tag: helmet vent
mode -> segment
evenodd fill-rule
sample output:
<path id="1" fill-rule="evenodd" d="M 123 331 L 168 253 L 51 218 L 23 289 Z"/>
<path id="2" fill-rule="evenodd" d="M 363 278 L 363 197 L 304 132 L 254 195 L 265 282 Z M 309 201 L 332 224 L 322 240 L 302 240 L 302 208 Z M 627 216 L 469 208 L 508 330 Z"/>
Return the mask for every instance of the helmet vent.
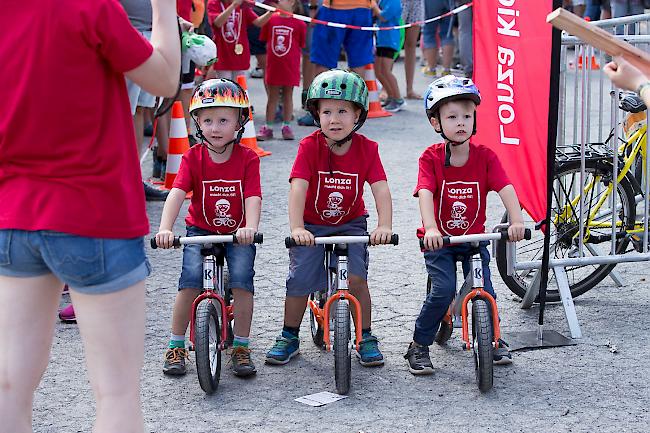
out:
<path id="1" fill-rule="evenodd" d="M 326 82 L 324 82 L 321 84 L 322 88 L 326 88 L 328 87 L 328 83 Z"/>
<path id="2" fill-rule="evenodd" d="M 344 90 L 348 87 L 347 86 L 345 83 L 342 83 L 340 86 L 341 89 Z"/>

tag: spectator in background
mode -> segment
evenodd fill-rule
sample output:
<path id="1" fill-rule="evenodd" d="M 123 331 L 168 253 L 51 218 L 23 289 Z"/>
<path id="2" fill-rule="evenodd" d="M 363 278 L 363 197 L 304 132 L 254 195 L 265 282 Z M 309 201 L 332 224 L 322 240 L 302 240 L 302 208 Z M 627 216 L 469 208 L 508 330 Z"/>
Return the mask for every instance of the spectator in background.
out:
<path id="1" fill-rule="evenodd" d="M 585 17 L 589 17 L 591 21 L 595 21 L 604 19 L 608 19 L 612 17 L 610 0 L 587 0 L 587 7 L 585 13 Z"/>
<path id="2" fill-rule="evenodd" d="M 404 65 L 406 81 L 406 99 L 421 99 L 421 95 L 414 91 L 413 84 L 416 60 L 416 49 L 421 29 L 421 25 L 414 25 L 405 29 L 404 52 Z M 424 20 L 424 0 L 402 0 L 402 18 L 405 24 L 420 22 Z"/>
<path id="3" fill-rule="evenodd" d="M 581 17 L 583 17 L 585 13 L 586 5 L 586 0 L 563 0 L 563 7 L 570 10 L 575 14 Z"/>
<path id="4" fill-rule="evenodd" d="M 438 42 L 439 40 L 442 50 L 442 64 L 443 70 L 442 75 L 450 74 L 451 65 L 454 52 L 454 40 L 452 30 L 452 18 L 448 16 L 424 25 L 423 32 L 423 54 L 426 61 L 426 65 L 423 70 L 424 75 L 436 76 L 436 70 L 438 62 L 438 55 L 439 49 Z M 450 10 L 447 0 L 425 0 L 425 13 L 426 19 L 437 17 L 449 12 Z"/>
<path id="5" fill-rule="evenodd" d="M 376 75 L 387 94 L 385 110 L 391 112 L 398 112 L 407 104 L 401 97 L 398 82 L 392 71 L 394 60 L 400 48 L 401 39 L 399 30 L 395 29 L 393 30 L 381 30 L 376 32 L 376 46 L 375 69 Z M 372 5 L 372 10 L 379 27 L 391 27 L 399 25 L 401 14 L 401 5 L 400 0 L 380 0 L 378 5 L 373 0 Z"/>
<path id="6" fill-rule="evenodd" d="M 611 9 L 613 18 L 618 18 L 633 15 L 644 14 L 644 7 L 643 0 L 611 0 Z"/>
<path id="7" fill-rule="evenodd" d="M 473 73 L 473 11 L 472 7 L 468 7 L 468 8 L 458 13 L 456 16 L 458 20 L 458 40 L 460 61 L 465 76 L 472 79 Z M 472 0 L 454 0 L 457 7 L 470 2 Z"/>

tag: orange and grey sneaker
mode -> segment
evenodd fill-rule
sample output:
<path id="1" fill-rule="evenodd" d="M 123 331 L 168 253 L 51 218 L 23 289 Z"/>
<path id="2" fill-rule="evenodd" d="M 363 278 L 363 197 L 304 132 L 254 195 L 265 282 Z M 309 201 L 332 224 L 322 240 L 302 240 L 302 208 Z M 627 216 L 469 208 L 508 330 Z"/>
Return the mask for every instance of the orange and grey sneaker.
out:
<path id="1" fill-rule="evenodd" d="M 253 363 L 250 355 L 251 351 L 247 348 L 242 346 L 237 346 L 233 348 L 231 355 L 232 370 L 235 375 L 239 377 L 245 377 L 257 374 L 256 373 L 256 369 Z"/>
<path id="2" fill-rule="evenodd" d="M 163 373 L 167 375 L 185 375 L 186 373 L 185 359 L 189 359 L 189 355 L 187 349 L 183 348 L 168 348 L 165 354 L 165 361 L 163 367 Z"/>

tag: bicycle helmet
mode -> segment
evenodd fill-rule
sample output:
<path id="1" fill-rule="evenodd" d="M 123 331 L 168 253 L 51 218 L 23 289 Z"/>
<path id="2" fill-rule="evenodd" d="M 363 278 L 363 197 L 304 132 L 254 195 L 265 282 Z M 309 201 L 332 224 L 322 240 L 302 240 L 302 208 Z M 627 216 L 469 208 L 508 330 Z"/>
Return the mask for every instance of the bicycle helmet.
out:
<path id="1" fill-rule="evenodd" d="M 424 96 L 425 109 L 428 119 L 437 115 L 440 107 L 445 103 L 456 100 L 472 100 L 476 105 L 480 105 L 481 99 L 479 91 L 471 79 L 457 77 L 453 75 L 447 75 L 433 81 L 428 87 Z"/>
<path id="2" fill-rule="evenodd" d="M 239 142 L 243 134 L 244 126 L 249 120 L 249 114 L 250 110 L 248 97 L 244 89 L 237 83 L 227 79 L 220 78 L 203 81 L 195 90 L 190 101 L 189 112 L 195 123 L 198 137 L 204 142 L 211 144 L 205 137 L 197 120 L 197 112 L 202 109 L 214 107 L 226 107 L 237 108 L 240 110 L 239 121 L 240 128 L 236 138 L 227 143 L 222 153 L 224 152 L 228 144 Z"/>
<path id="3" fill-rule="evenodd" d="M 351 102 L 361 110 L 361 114 L 352 132 L 357 131 L 363 124 L 367 118 L 369 105 L 368 98 L 368 89 L 363 79 L 356 73 L 338 69 L 334 69 L 324 72 L 315 77 L 308 90 L 307 97 L 305 104 L 306 109 L 311 113 L 317 126 L 320 126 L 318 111 L 318 100 L 323 99 L 343 100 Z"/>

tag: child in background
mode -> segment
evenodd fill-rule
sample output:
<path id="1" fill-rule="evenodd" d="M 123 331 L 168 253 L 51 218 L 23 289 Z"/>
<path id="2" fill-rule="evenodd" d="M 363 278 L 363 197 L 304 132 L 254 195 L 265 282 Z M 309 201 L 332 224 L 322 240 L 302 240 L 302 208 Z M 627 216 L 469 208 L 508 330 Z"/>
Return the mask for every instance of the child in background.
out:
<path id="1" fill-rule="evenodd" d="M 376 46 L 375 69 L 376 76 L 386 91 L 388 96 L 384 110 L 391 112 L 398 112 L 406 105 L 405 101 L 401 97 L 398 82 L 392 71 L 394 61 L 396 53 L 400 50 L 400 31 L 396 29 L 394 30 L 382 30 L 376 32 Z M 399 25 L 402 11 L 400 0 L 380 0 L 378 5 L 374 0 L 372 3 L 372 10 L 379 27 L 391 27 Z"/>
<path id="2" fill-rule="evenodd" d="M 262 29 L 260 39 L 267 42 L 267 68 L 265 76 L 265 82 L 268 86 L 268 99 L 266 111 L 266 124 L 261 127 L 256 138 L 261 141 L 273 139 L 273 123 L 281 91 L 282 97 L 282 113 L 283 125 L 281 131 L 283 140 L 294 140 L 294 134 L 290 126 L 293 110 L 293 88 L 300 85 L 300 69 L 301 51 L 305 44 L 307 27 L 304 22 L 283 13 L 276 12 Z M 279 0 L 277 4 L 280 10 L 297 13 L 300 11 L 301 5 L 297 0 Z"/>
<path id="3" fill-rule="evenodd" d="M 257 373 L 248 348 L 253 309 L 255 247 L 252 242 L 259 223 L 261 206 L 260 161 L 255 152 L 238 144 L 244 127 L 249 118 L 249 102 L 244 90 L 236 83 L 226 79 L 205 80 L 196 90 L 191 100 L 190 109 L 201 144 L 194 146 L 183 155 L 178 174 L 164 206 L 156 242 L 160 248 L 171 248 L 174 236 L 172 229 L 188 191 L 194 192 L 186 220 L 188 237 L 216 234 L 236 234 L 238 244 L 225 243 L 226 257 L 229 274 L 228 287 L 232 292 L 234 300 L 234 336 L 231 367 L 236 376 L 244 377 Z M 203 279 L 202 270 L 201 244 L 184 246 L 182 270 L 172 316 L 171 337 L 162 371 L 169 375 L 182 375 L 186 373 L 185 363 L 188 353 L 185 347 L 185 334 L 189 323 L 192 304 L 201 291 Z"/>
<path id="4" fill-rule="evenodd" d="M 242 5 L 243 0 L 208 0 L 208 17 L 214 32 L 214 41 L 217 46 L 218 60 L 213 66 L 217 77 L 235 80 L 238 75 L 244 75 L 250 67 L 250 52 L 247 29 L 248 25 L 263 26 L 270 18 L 272 13 L 268 12 L 261 16 L 257 15 L 248 4 Z"/>

